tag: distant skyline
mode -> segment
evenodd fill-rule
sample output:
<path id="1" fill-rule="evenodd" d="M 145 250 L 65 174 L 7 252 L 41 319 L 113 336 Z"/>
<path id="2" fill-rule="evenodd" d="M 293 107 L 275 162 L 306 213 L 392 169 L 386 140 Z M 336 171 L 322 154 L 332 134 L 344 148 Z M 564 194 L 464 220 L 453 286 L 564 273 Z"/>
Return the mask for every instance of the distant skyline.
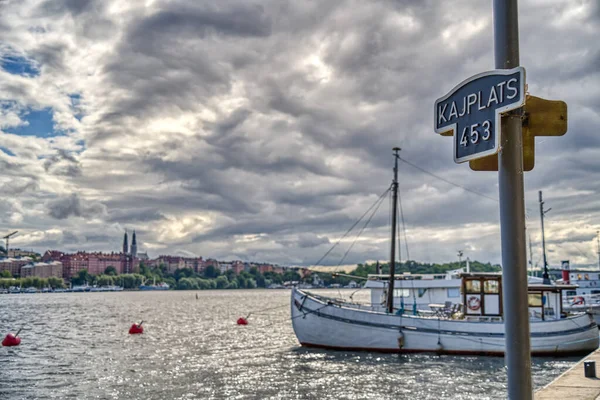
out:
<path id="1" fill-rule="evenodd" d="M 125 229 L 138 232 L 138 250 L 154 255 L 166 254 L 263 261 L 286 265 L 308 266 L 318 261 L 390 184 L 392 174 L 392 146 L 402 146 L 401 157 L 430 172 L 484 196 L 480 196 L 438 179 L 404 162 L 400 166 L 400 188 L 411 259 L 426 262 L 457 261 L 457 249 L 475 261 L 500 263 L 497 173 L 474 172 L 453 162 L 451 140 L 433 133 L 433 102 L 469 76 L 493 68 L 491 2 L 463 0 L 302 2 L 286 0 L 200 2 L 155 0 L 140 3 L 111 0 L 21 0 L 0 3 L 0 232 L 20 231 L 10 245 L 42 252 L 48 249 L 120 251 Z M 569 130 L 564 137 L 536 139 L 536 166 L 525 175 L 527 226 L 533 243 L 534 262 L 541 264 L 541 238 L 537 192 L 543 190 L 548 213 L 545 221 L 548 261 L 553 267 L 568 259 L 574 267 L 598 265 L 596 231 L 600 229 L 600 136 L 596 130 L 600 123 L 600 5 L 599 1 L 519 0 L 521 58 L 531 95 L 567 101 Z M 351 264 L 389 257 L 388 231 L 389 213 L 387 200 L 345 259 L 344 253 L 355 237 L 351 235 L 323 261 L 326 265 Z"/>

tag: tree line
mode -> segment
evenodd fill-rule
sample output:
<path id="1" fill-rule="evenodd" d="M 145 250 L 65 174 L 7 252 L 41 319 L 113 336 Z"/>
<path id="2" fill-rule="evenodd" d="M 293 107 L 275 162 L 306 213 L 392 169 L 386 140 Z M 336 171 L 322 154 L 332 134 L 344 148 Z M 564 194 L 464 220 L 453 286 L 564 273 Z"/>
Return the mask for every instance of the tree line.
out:
<path id="1" fill-rule="evenodd" d="M 171 273 L 164 264 L 158 267 L 150 267 L 141 262 L 139 273 L 119 275 L 114 267 L 110 266 L 100 275 L 92 275 L 86 270 L 80 270 L 71 280 L 71 285 L 110 286 L 121 286 L 126 289 L 137 289 L 141 284 L 166 283 L 173 289 L 182 290 L 189 290 L 255 288 L 265 288 L 272 284 L 279 284 L 290 281 L 297 281 L 312 282 L 312 276 L 308 276 L 303 279 L 296 269 L 286 269 L 283 274 L 270 271 L 262 273 L 255 267 L 237 274 L 232 270 L 228 270 L 223 273 L 217 268 L 210 265 L 201 272 L 196 272 L 190 268 L 177 269 Z M 9 271 L 1 271 L 0 276 L 0 288 L 7 288 L 13 286 L 44 288 L 64 288 L 65 284 L 61 278 L 53 277 L 48 278 L 30 277 L 13 279 Z M 443 274 L 450 270 L 458 269 L 466 265 L 456 262 L 440 264 L 422 263 L 410 260 L 397 263 L 395 269 L 397 274 L 408 272 L 415 274 Z M 334 275 L 335 270 L 332 266 L 332 272 L 312 272 L 317 275 L 326 287 L 335 284 L 346 285 L 356 278 Z M 349 275 L 366 278 L 370 274 L 376 274 L 376 263 L 359 264 Z M 470 261 L 470 268 L 472 272 L 496 272 L 501 271 L 501 266 L 475 261 Z M 389 263 L 380 263 L 380 270 L 382 274 L 389 274 Z"/>

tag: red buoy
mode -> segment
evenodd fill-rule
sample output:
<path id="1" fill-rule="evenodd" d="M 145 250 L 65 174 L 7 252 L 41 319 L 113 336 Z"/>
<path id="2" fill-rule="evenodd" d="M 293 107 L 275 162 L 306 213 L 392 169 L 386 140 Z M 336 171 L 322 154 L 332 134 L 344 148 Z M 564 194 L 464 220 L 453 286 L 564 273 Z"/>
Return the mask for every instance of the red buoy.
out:
<path id="1" fill-rule="evenodd" d="M 143 333 L 143 329 L 142 325 L 143 321 L 138 324 L 134 323 L 134 325 L 133 323 L 129 330 L 129 334 L 141 334 Z"/>
<path id="2" fill-rule="evenodd" d="M 248 325 L 248 320 L 246 318 L 242 317 L 241 317 L 237 320 L 237 324 L 240 325 Z"/>
<path id="3" fill-rule="evenodd" d="M 2 346 L 10 347 L 12 346 L 16 346 L 20 345 L 21 341 L 21 338 L 20 338 L 16 335 L 11 334 L 13 333 L 8 333 L 2 342 Z"/>

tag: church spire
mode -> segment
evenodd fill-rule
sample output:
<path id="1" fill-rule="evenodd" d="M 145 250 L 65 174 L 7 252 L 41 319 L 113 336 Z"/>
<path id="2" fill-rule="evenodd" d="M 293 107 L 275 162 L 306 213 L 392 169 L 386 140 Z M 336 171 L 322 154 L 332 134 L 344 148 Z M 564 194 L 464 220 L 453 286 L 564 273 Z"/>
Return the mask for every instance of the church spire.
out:
<path id="1" fill-rule="evenodd" d="M 131 252 L 130 252 L 133 258 L 134 256 L 134 259 L 137 255 L 137 247 L 136 234 L 135 230 L 133 231 L 131 247 Z"/>
<path id="2" fill-rule="evenodd" d="M 128 253 L 128 237 L 127 232 L 126 230 L 124 234 L 123 245 L 123 253 L 126 254 Z"/>

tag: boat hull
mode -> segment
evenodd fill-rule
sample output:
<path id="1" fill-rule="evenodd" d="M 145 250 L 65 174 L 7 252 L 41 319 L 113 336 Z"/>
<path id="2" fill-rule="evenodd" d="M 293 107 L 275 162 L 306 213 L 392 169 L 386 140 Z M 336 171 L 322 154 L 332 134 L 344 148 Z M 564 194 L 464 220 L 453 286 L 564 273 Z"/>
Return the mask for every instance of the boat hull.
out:
<path id="1" fill-rule="evenodd" d="M 504 322 L 489 322 L 456 320 L 406 315 L 401 316 L 355 308 L 314 296 L 301 290 L 294 288 L 291 298 L 291 311 L 293 328 L 301 346 L 358 351 L 371 351 L 401 353 L 420 352 L 433 352 L 447 354 L 505 355 Z M 599 338 L 597 326 L 588 314 L 581 314 L 574 317 L 553 321 L 532 322 L 530 326 L 531 334 L 531 355 L 565 355 L 586 354 L 598 348 Z"/>

